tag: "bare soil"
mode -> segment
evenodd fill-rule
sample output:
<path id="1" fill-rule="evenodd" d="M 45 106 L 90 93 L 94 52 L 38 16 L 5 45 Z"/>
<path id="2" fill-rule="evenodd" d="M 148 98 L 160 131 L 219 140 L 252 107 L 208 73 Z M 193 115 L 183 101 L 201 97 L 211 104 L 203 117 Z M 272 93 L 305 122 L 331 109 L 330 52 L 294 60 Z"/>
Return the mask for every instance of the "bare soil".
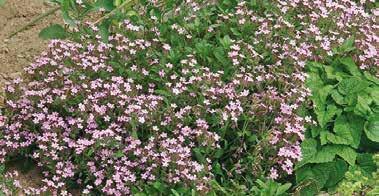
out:
<path id="1" fill-rule="evenodd" d="M 44 0 L 6 0 L 6 3 L 0 7 L 0 88 L 2 89 L 5 80 L 19 76 L 21 73 L 23 68 L 32 62 L 36 55 L 40 54 L 46 47 L 47 42 L 38 37 L 40 30 L 48 26 L 52 23 L 62 23 L 59 11 L 45 18 L 29 28 L 8 39 L 8 36 L 41 14 L 53 8 L 53 6 Z M 1 97 L 0 102 L 2 102 Z"/>
<path id="2" fill-rule="evenodd" d="M 53 8 L 53 6 L 44 0 L 6 0 L 6 3 L 0 7 L 0 90 L 0 107 L 3 103 L 3 91 L 4 83 L 8 80 L 22 75 L 23 68 L 31 63 L 46 47 L 48 41 L 43 40 L 38 37 L 39 31 L 53 23 L 63 23 L 59 11 L 45 18 L 29 28 L 10 38 L 9 35 L 35 18 Z M 42 178 L 38 169 L 33 169 L 30 171 L 25 173 L 19 172 L 21 174 L 18 178 L 23 186 L 38 186 L 41 182 Z M 11 170 L 17 170 L 15 165 L 11 165 Z"/>

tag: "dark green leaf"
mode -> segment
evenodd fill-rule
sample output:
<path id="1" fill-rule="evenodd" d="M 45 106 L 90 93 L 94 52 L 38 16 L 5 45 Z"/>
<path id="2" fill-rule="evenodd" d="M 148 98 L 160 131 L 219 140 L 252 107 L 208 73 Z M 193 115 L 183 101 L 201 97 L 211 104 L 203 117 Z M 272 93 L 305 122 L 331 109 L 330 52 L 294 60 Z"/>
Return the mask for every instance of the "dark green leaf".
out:
<path id="1" fill-rule="evenodd" d="M 333 90 L 331 93 L 331 96 L 336 103 L 340 105 L 343 105 L 348 103 L 344 100 L 344 98 L 337 90 Z"/>
<path id="2" fill-rule="evenodd" d="M 364 121 L 360 118 L 356 116 L 352 115 L 342 115 L 338 117 L 337 118 L 335 122 L 334 129 L 335 135 L 331 134 L 330 133 L 327 137 L 330 142 L 337 144 L 345 144 L 350 145 L 355 148 L 357 148 L 360 142 L 361 135 L 363 127 L 363 123 Z"/>
<path id="3" fill-rule="evenodd" d="M 342 111 L 339 109 L 333 104 L 328 104 L 330 105 L 327 105 L 326 111 L 319 110 L 315 110 L 315 112 L 317 115 L 317 119 L 321 128 L 324 128 L 326 124 L 332 120 L 335 115 L 339 115 Z"/>
<path id="4" fill-rule="evenodd" d="M 348 165 L 342 160 L 338 159 L 335 163 L 331 165 L 329 172 L 329 178 L 326 183 L 325 186 L 326 187 L 332 187 L 339 183 L 338 182 L 342 180 L 345 174 L 348 169 Z"/>
<path id="5" fill-rule="evenodd" d="M 379 142 L 379 116 L 378 114 L 374 114 L 370 116 L 365 124 L 364 129 L 365 132 L 368 138 L 373 141 L 378 142 Z"/>
<path id="6" fill-rule="evenodd" d="M 111 10 L 115 9 L 115 7 L 113 3 L 113 1 L 109 0 L 97 0 L 95 4 L 94 5 L 94 9 L 97 10 L 101 9 L 102 8 L 106 10 L 107 11 L 113 11 Z"/>
<path id="7" fill-rule="evenodd" d="M 63 27 L 61 25 L 57 24 L 53 24 L 41 30 L 40 34 L 39 32 L 39 37 L 43 39 L 63 39 L 67 38 L 67 33 Z"/>
<path id="8" fill-rule="evenodd" d="M 374 172 L 376 171 L 377 167 L 373 159 L 373 155 L 369 153 L 364 153 L 362 154 L 358 154 L 357 159 L 357 164 L 366 174 L 370 175 Z"/>
<path id="9" fill-rule="evenodd" d="M 351 74 L 351 75 L 360 77 L 362 75 L 359 69 L 352 58 L 353 57 L 343 57 L 345 58 L 341 58 L 340 61 L 343 65 L 345 65 L 346 70 Z"/>
<path id="10" fill-rule="evenodd" d="M 363 117 L 369 116 L 372 112 L 370 108 L 370 104 L 371 104 L 373 100 L 372 101 L 371 97 L 365 94 L 361 94 L 363 95 L 358 95 L 357 100 L 357 104 L 355 105 L 354 112 L 356 114 Z"/>
<path id="11" fill-rule="evenodd" d="M 355 77 L 351 77 L 343 80 L 338 84 L 338 88 L 339 92 L 345 95 L 349 95 L 360 92 L 366 89 L 369 85 L 369 83 L 365 81 Z"/>
<path id="12" fill-rule="evenodd" d="M 340 145 L 334 145 L 332 147 L 336 154 L 342 158 L 351 165 L 355 165 L 355 161 L 356 161 L 357 154 L 354 149 L 351 148 L 351 147 Z"/>

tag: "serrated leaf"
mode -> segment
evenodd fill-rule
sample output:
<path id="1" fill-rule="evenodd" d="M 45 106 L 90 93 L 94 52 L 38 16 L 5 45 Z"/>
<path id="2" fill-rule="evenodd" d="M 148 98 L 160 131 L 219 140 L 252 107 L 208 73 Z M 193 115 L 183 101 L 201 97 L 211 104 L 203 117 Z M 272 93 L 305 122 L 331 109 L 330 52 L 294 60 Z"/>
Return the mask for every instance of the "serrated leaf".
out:
<path id="1" fill-rule="evenodd" d="M 303 159 L 296 165 L 296 169 L 300 168 L 306 164 L 311 163 L 323 163 L 332 162 L 334 159 L 336 155 L 338 155 L 344 158 L 345 158 L 351 163 L 356 160 L 354 154 L 349 157 L 350 156 L 345 153 L 347 152 L 349 147 L 347 146 L 333 145 L 329 145 L 325 146 L 320 149 L 317 148 L 317 141 L 314 139 L 306 139 L 301 145 Z M 337 152 L 337 151 L 341 151 L 342 152 Z"/>
<path id="2" fill-rule="evenodd" d="M 369 85 L 369 83 L 365 81 L 355 77 L 351 77 L 343 80 L 338 84 L 338 88 L 339 92 L 345 95 L 349 95 L 360 92 L 366 89 Z"/>
<path id="3" fill-rule="evenodd" d="M 355 165 L 355 161 L 356 161 L 357 154 L 354 149 L 351 148 L 351 147 L 339 145 L 338 146 L 334 146 L 332 147 L 336 154 L 339 156 L 351 165 Z"/>
<path id="4" fill-rule="evenodd" d="M 53 24 L 41 30 L 40 34 L 39 32 L 39 37 L 43 39 L 63 39 L 67 38 L 67 33 L 63 27 L 61 25 L 57 24 Z"/>
<path id="5" fill-rule="evenodd" d="M 340 160 L 336 160 L 336 161 L 318 164 L 313 166 L 307 166 L 300 169 L 296 171 L 296 180 L 297 184 L 306 184 L 311 185 L 303 188 L 305 189 L 300 192 L 304 193 L 300 195 L 314 195 L 324 187 L 331 187 L 338 183 L 339 181 L 343 179 L 344 175 L 347 170 L 347 165 L 344 161 Z M 307 191 L 310 187 L 312 192 Z"/>
<path id="6" fill-rule="evenodd" d="M 324 148 L 317 152 L 308 162 L 311 163 L 323 163 L 330 162 L 334 160 L 336 154 L 335 153 L 333 150 L 334 149 L 326 148 L 324 146 Z"/>
<path id="7" fill-rule="evenodd" d="M 313 157 L 317 152 L 317 141 L 314 139 L 307 139 L 303 141 L 301 145 L 302 157 L 304 160 L 309 159 Z"/>
<path id="8" fill-rule="evenodd" d="M 357 148 L 360 142 L 361 135 L 363 126 L 363 120 L 357 116 L 351 115 L 342 115 L 338 117 L 337 116 L 334 127 L 335 137 L 333 137 L 333 134 L 329 134 L 327 137 L 330 142 L 337 144 L 346 144 L 350 145 L 355 148 Z"/>
<path id="9" fill-rule="evenodd" d="M 318 164 L 313 167 L 309 166 L 301 168 L 301 169 L 296 172 L 296 178 L 297 184 L 299 184 L 303 181 L 310 180 L 316 183 L 317 189 L 317 191 L 321 190 L 323 188 L 329 177 L 329 173 L 324 169 L 325 167 L 323 166 L 328 165 L 329 167 L 329 163 L 325 163 L 323 164 Z"/>
<path id="10" fill-rule="evenodd" d="M 370 140 L 375 142 L 379 142 L 379 114 L 374 114 L 370 116 L 364 126 L 364 130 L 366 134 L 366 135 Z"/>

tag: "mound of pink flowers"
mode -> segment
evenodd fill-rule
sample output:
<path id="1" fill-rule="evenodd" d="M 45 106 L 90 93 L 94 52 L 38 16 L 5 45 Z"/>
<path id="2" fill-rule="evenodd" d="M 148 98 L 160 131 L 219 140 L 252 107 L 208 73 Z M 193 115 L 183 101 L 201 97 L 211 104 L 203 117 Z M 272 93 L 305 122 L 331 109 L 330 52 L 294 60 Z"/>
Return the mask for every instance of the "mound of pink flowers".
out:
<path id="1" fill-rule="evenodd" d="M 25 192 L 35 194 L 48 189 L 62 195 L 67 193 L 67 182 L 74 182 L 82 186 L 84 194 L 99 193 L 110 195 L 132 194 L 133 188 L 141 188 L 147 183 L 159 181 L 174 186 L 194 187 L 199 192 L 210 191 L 209 181 L 215 178 L 214 167 L 217 162 L 230 175 L 264 175 L 276 179 L 293 173 L 294 164 L 301 159 L 300 143 L 303 139 L 307 124 L 313 122 L 310 117 L 300 115 L 297 111 L 307 105 L 306 101 L 311 92 L 303 86 L 307 75 L 303 71 L 306 61 L 320 59 L 333 53 L 332 49 L 342 44 L 354 35 L 356 47 L 363 52 L 355 56 L 362 69 L 377 69 L 378 26 L 374 25 L 378 10 L 368 14 L 360 4 L 349 1 L 317 1 L 294 0 L 273 2 L 273 10 L 258 12 L 248 3 L 243 1 L 225 13 L 214 11 L 215 4 L 200 4 L 190 1 L 175 8 L 169 21 L 149 15 L 144 8 L 140 8 L 142 22 L 124 20 L 105 41 L 98 27 L 92 26 L 90 31 L 78 40 L 55 40 L 50 43 L 49 49 L 25 69 L 25 79 L 16 79 L 6 87 L 7 97 L 6 106 L 0 119 L 0 124 L 3 128 L 0 135 L 0 156 L 2 163 L 9 157 L 22 154 L 35 160 L 43 170 L 45 186 L 39 189 L 28 188 Z M 202 14 L 204 10 L 212 10 L 212 18 Z M 229 158 L 223 158 L 215 152 L 223 152 Z M 153 1 L 150 6 L 161 7 Z M 256 139 L 249 139 L 250 135 L 256 135 Z M 253 157 L 253 164 L 247 157 Z"/>

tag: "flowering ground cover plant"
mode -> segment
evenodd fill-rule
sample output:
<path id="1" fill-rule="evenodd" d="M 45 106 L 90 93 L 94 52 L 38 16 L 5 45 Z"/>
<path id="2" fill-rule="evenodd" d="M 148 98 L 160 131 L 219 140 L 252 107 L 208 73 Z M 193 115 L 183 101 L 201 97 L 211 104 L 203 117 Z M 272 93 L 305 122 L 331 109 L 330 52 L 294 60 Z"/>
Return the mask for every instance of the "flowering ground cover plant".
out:
<path id="1" fill-rule="evenodd" d="M 302 179 L 309 179 L 307 173 L 312 172 L 315 161 L 309 161 L 313 155 L 300 148 L 301 143 L 317 145 L 319 133 L 309 129 L 313 135 L 309 136 L 307 128 L 317 124 L 322 127 L 331 121 L 340 109 L 330 104 L 320 111 L 316 102 L 314 112 L 308 112 L 312 103 L 308 98 L 316 89 L 306 87 L 305 81 L 309 75 L 304 68 L 308 61 L 326 62 L 328 58 L 348 53 L 351 57 L 346 64 L 357 74 L 363 71 L 374 81 L 367 85 L 377 94 L 377 89 L 374 85 L 378 71 L 377 44 L 377 19 L 379 11 L 373 2 L 335 1 L 254 1 L 188 1 L 141 1 L 125 14 L 119 14 L 97 26 L 92 24 L 79 25 L 67 40 L 52 40 L 47 51 L 25 70 L 25 78 L 16 79 L 6 87 L 7 101 L 0 122 L 2 129 L 0 136 L 0 158 L 3 162 L 15 156 L 23 156 L 33 159 L 43 170 L 45 186 L 37 188 L 30 187 L 23 190 L 26 194 L 40 194 L 47 191 L 60 195 L 68 195 L 70 189 L 78 189 L 85 195 L 157 195 L 161 194 L 184 195 L 229 195 L 284 195 L 291 185 L 272 181 L 286 182 L 291 180 L 295 164 L 299 162 L 298 169 L 310 168 L 296 177 L 302 191 Z M 344 160 L 354 166 L 355 160 L 333 151 L 330 160 L 324 162 L 328 164 L 339 164 L 347 169 Z M 378 111 L 375 97 L 369 103 L 361 102 L 356 111 L 365 113 Z M 368 119 L 365 130 L 369 139 L 377 137 L 377 121 Z M 358 147 L 354 141 L 337 140 L 338 135 L 330 134 L 328 141 Z M 337 83 L 346 75 L 334 75 L 336 70 L 328 70 L 326 83 L 333 79 Z M 353 85 L 340 82 L 337 87 L 342 94 Z M 305 192 L 311 194 L 324 188 L 324 184 Z M 272 179 L 267 181 L 257 180 L 266 177 Z M 357 67 L 350 66 L 351 62 L 357 62 Z M 336 153 L 343 158 L 335 160 Z"/>

